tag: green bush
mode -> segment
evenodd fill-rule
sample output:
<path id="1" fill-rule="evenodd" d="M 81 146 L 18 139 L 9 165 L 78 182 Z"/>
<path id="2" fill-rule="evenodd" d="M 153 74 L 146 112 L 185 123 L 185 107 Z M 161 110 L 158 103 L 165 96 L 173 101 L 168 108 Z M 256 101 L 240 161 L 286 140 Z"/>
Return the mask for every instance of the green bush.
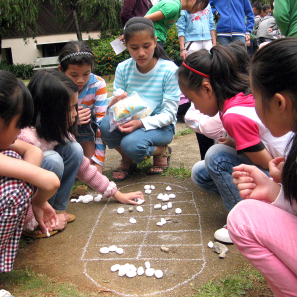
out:
<path id="1" fill-rule="evenodd" d="M 33 71 L 34 65 L 30 64 L 15 64 L 9 65 L 6 60 L 2 60 L 4 61 L 0 61 L 0 69 L 12 72 L 15 76 L 24 79 L 28 79 L 33 76 Z"/>
<path id="2" fill-rule="evenodd" d="M 119 31 L 118 35 L 107 36 L 103 36 L 98 40 L 90 40 L 89 44 L 95 56 L 94 73 L 101 76 L 106 75 L 114 75 L 118 63 L 119 63 L 131 57 L 127 50 L 118 55 L 115 54 L 110 44 L 110 42 L 119 37 L 121 33 Z M 164 45 L 164 48 L 169 57 L 179 66 L 181 62 L 180 57 L 179 45 L 176 26 L 169 30 L 167 39 Z"/>

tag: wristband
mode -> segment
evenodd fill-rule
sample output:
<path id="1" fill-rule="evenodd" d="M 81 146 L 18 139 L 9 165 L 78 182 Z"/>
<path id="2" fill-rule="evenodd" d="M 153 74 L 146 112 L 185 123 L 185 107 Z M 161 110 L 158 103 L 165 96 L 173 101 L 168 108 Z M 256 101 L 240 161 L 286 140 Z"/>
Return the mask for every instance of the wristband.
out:
<path id="1" fill-rule="evenodd" d="M 185 50 L 186 49 L 182 49 L 182 50 L 179 51 L 181 52 Z"/>

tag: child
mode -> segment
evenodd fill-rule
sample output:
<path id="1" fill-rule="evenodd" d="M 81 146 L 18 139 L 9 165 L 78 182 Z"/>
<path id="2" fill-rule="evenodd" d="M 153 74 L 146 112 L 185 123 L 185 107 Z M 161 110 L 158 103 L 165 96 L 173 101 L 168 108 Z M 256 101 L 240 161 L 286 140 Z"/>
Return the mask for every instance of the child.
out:
<path id="1" fill-rule="evenodd" d="M 151 115 L 139 120 L 132 120 L 120 126 L 115 130 L 110 132 L 109 116 L 107 116 L 101 121 L 100 126 L 103 140 L 106 141 L 109 148 L 114 148 L 121 154 L 122 158 L 121 165 L 114 171 L 113 176 L 114 180 L 124 180 L 129 174 L 135 163 L 139 163 L 153 155 L 154 162 L 153 166 L 148 173 L 153 174 L 158 174 L 163 172 L 168 168 L 171 154 L 171 148 L 167 145 L 172 141 L 175 129 L 177 111 L 180 98 L 180 92 L 175 74 L 177 67 L 173 62 L 169 61 L 167 56 L 163 49 L 157 43 L 157 39 L 155 36 L 154 25 L 152 21 L 142 17 L 136 17 L 129 20 L 124 31 L 124 36 L 128 50 L 132 58 L 129 59 L 119 64 L 116 70 L 114 84 L 114 90 L 120 88 L 126 92 L 123 96 L 115 96 L 112 101 L 111 105 L 124 98 L 128 95 L 135 91 L 149 103 L 152 102 L 157 104 Z"/>
<path id="2" fill-rule="evenodd" d="M 58 66 L 59 70 L 65 74 L 75 82 L 79 86 L 78 111 L 79 118 L 78 133 L 76 137 L 77 142 L 80 143 L 84 150 L 84 154 L 91 162 L 91 164 L 95 165 L 101 174 L 104 163 L 105 155 L 105 146 L 102 141 L 100 131 L 97 126 L 105 115 L 107 104 L 107 91 L 104 79 L 91 73 L 94 62 L 94 56 L 89 47 L 85 42 L 79 41 L 71 41 L 64 46 L 59 56 L 60 65 Z"/>
<path id="3" fill-rule="evenodd" d="M 219 110 L 224 128 L 229 136 L 234 139 L 235 148 L 224 144 L 217 144 L 211 147 L 207 152 L 204 160 L 195 164 L 192 170 L 192 180 L 198 185 L 204 189 L 212 191 L 221 195 L 225 206 L 229 212 L 241 199 L 237 188 L 232 181 L 233 167 L 243 163 L 257 166 L 268 175 L 268 162 L 274 158 L 283 155 L 288 135 L 278 138 L 273 137 L 257 116 L 254 106 L 255 102 L 253 97 L 249 92 L 249 82 L 247 74 L 240 72 L 237 66 L 238 63 L 235 56 L 228 47 L 220 45 L 212 48 L 210 52 L 202 50 L 188 56 L 178 71 L 180 89 L 194 104 L 196 109 L 209 116 L 215 116 Z M 215 233 L 215 239 L 232 244 L 226 228 L 222 228 Z"/>
<path id="4" fill-rule="evenodd" d="M 284 163 L 284 158 L 276 158 L 269 163 L 270 174 L 273 180 L 264 174 L 254 166 L 241 165 L 234 167 L 234 182 L 238 187 L 241 196 L 244 200 L 234 207 L 228 217 L 228 230 L 234 243 L 241 253 L 262 273 L 275 296 L 296 296 L 297 280 L 297 261 L 296 257 L 297 249 L 297 235 L 296 231 L 297 225 L 297 198 L 296 183 L 297 133 L 290 141 L 289 152 Z M 251 70 L 251 85 L 255 100 L 255 105 L 257 113 L 265 125 L 275 137 L 279 137 L 291 131 L 296 132 L 297 104 L 297 57 L 296 53 L 297 47 L 297 38 L 283 38 L 270 43 L 256 53 L 253 60 Z"/>
<path id="5" fill-rule="evenodd" d="M 209 2 L 209 0 L 162 0 L 152 7 L 147 13 L 145 17 L 153 21 L 155 28 L 155 34 L 158 42 L 163 48 L 163 44 L 166 40 L 167 36 L 167 31 L 176 23 L 180 16 L 181 10 L 185 10 L 191 13 L 201 10 L 205 9 Z"/>
<path id="6" fill-rule="evenodd" d="M 32 97 L 23 83 L 8 72 L 0 70 L 0 198 L 0 273 L 7 272 L 12 270 L 15 257 L 18 245 L 27 211 L 31 202 L 36 219 L 45 234 L 47 230 L 51 231 L 58 223 L 56 213 L 47 201 L 56 191 L 60 185 L 57 176 L 53 173 L 40 168 L 43 156 L 41 150 L 33 146 L 16 139 L 20 129 L 26 127 L 30 122 L 33 115 L 33 106 Z M 33 185 L 38 189 L 34 194 Z"/>
<path id="7" fill-rule="evenodd" d="M 103 197 L 115 197 L 119 202 L 124 203 L 139 204 L 134 199 L 143 199 L 142 192 L 137 192 L 125 194 L 118 191 L 116 185 L 96 170 L 96 167 L 91 165 L 89 159 L 83 156 L 83 152 L 81 147 L 73 138 L 72 133 L 75 133 L 77 114 L 78 86 L 72 80 L 62 73 L 56 70 L 39 70 L 32 78 L 29 83 L 28 87 L 32 95 L 34 103 L 34 115 L 30 128 L 23 129 L 18 138 L 22 140 L 40 147 L 44 152 L 44 159 L 41 165 L 42 168 L 55 172 L 60 179 L 61 185 L 57 193 L 48 201 L 59 214 L 62 222 L 66 219 L 66 223 L 74 220 L 76 216 L 65 213 L 67 206 L 70 193 L 76 176 L 95 190 L 103 194 Z M 60 230 L 64 229 L 67 224 L 62 224 L 57 228 Z M 39 233 L 34 231 L 31 237 L 38 237 Z"/>

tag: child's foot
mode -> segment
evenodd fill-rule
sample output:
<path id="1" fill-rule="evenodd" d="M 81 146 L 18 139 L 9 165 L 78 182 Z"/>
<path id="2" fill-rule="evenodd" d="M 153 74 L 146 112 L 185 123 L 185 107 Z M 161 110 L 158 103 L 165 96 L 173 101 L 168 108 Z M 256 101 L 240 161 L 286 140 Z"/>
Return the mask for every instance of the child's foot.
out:
<path id="1" fill-rule="evenodd" d="M 135 167 L 136 164 L 131 161 L 127 161 L 121 160 L 121 164 L 120 165 L 117 169 L 113 170 L 112 176 L 114 181 L 122 181 L 126 179 L 130 174 Z"/>
<path id="2" fill-rule="evenodd" d="M 57 214 L 58 220 L 59 221 L 58 226 L 54 228 L 54 230 L 61 231 L 65 229 L 67 224 L 68 218 L 69 217 L 67 213 L 65 212 L 66 213 L 61 213 Z"/>
<path id="3" fill-rule="evenodd" d="M 170 162 L 171 154 L 172 150 L 171 147 L 167 146 L 165 148 L 165 152 L 161 155 L 154 156 L 153 159 L 153 165 L 150 169 L 148 173 L 150 175 L 156 175 L 162 173 L 166 170 L 168 169 Z"/>

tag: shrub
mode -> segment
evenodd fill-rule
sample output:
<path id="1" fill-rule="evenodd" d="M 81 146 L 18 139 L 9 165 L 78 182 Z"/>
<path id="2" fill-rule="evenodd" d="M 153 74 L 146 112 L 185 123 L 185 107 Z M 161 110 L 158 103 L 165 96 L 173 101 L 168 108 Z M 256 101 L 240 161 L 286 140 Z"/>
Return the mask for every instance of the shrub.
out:
<path id="1" fill-rule="evenodd" d="M 4 61 L 0 61 L 0 69 L 12 72 L 15 76 L 24 79 L 28 79 L 33 75 L 33 71 L 34 65 L 30 64 L 15 64 L 9 65 L 6 60 L 2 60 Z"/>

